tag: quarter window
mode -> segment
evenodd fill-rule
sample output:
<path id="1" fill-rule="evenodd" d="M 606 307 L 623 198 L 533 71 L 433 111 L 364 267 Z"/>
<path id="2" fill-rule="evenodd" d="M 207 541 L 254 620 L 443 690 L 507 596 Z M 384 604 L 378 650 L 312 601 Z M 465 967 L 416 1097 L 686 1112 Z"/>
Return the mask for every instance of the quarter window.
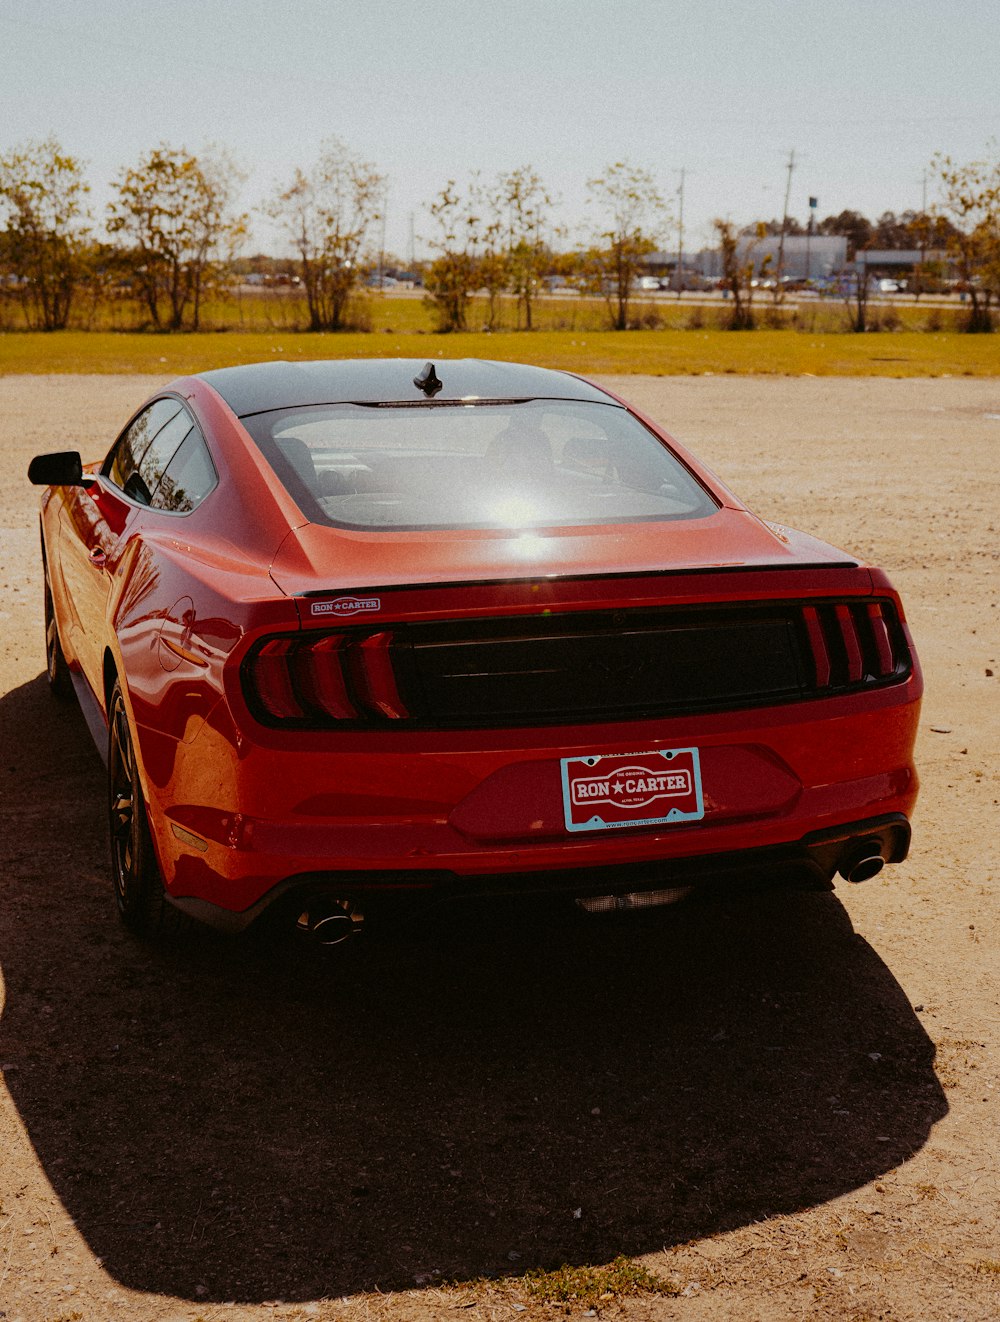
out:
<path id="1" fill-rule="evenodd" d="M 218 480 L 207 446 L 197 426 L 192 425 L 183 441 L 166 465 L 150 503 L 155 509 L 178 513 L 189 513 L 214 489 Z"/>
<path id="2" fill-rule="evenodd" d="M 135 497 L 149 503 L 156 490 L 170 461 L 193 425 L 191 416 L 182 408 L 152 439 L 138 465 L 138 476 L 141 480 L 141 490 L 143 494 Z"/>
<path id="3" fill-rule="evenodd" d="M 183 410 L 177 399 L 162 399 L 154 402 L 132 422 L 116 443 L 104 464 L 102 472 L 114 484 L 135 500 L 148 504 L 150 493 L 139 471 L 140 463 L 151 443 L 162 429 Z"/>

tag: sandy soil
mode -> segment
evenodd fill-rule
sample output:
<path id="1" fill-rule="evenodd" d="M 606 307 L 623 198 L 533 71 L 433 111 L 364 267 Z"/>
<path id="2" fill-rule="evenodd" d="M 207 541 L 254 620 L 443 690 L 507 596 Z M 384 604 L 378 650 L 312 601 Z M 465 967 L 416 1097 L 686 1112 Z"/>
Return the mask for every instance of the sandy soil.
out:
<path id="1" fill-rule="evenodd" d="M 923 788 L 910 860 L 866 885 L 823 895 L 672 909 L 626 926 L 516 925 L 504 916 L 487 932 L 445 926 L 372 946 L 345 965 L 314 964 L 294 949 L 200 937 L 182 949 L 148 950 L 115 924 L 107 874 L 100 764 L 77 709 L 56 707 L 44 689 L 35 495 L 22 477 L 32 453 L 76 445 L 93 457 L 156 382 L 146 378 L 0 378 L 0 585 L 0 960 L 3 1002 L 0 1036 L 0 1316 L 9 1322 L 331 1319 L 531 1318 L 554 1315 L 520 1288 L 445 1284 L 633 1255 L 668 1283 L 663 1294 L 597 1301 L 600 1316 L 636 1319 L 996 1319 L 1000 1314 L 997 1081 L 1000 902 L 997 889 L 1000 642 L 997 625 L 1000 380 L 627 379 L 611 383 L 669 426 L 764 516 L 807 529 L 882 563 L 902 591 L 927 678 L 919 751 Z"/>

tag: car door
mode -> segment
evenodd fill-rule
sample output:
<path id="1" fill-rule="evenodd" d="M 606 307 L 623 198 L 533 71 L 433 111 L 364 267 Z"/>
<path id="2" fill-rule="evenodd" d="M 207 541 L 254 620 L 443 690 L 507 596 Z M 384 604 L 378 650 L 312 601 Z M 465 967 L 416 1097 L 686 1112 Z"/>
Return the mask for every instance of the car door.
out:
<path id="1" fill-rule="evenodd" d="M 205 675 L 192 676 L 192 665 L 200 673 L 207 665 L 200 643 L 192 644 L 192 635 L 199 629 L 198 608 L 204 609 L 198 584 L 188 579 L 174 557 L 162 555 L 163 546 L 183 543 L 189 553 L 191 530 L 183 524 L 215 487 L 219 479 L 200 429 L 186 412 L 169 423 L 157 436 L 140 465 L 140 474 L 151 497 L 136 519 L 129 561 L 123 572 L 121 589 L 112 606 L 128 687 L 137 713 L 141 705 L 143 722 L 169 733 L 175 728 L 172 704 L 182 690 L 188 705 L 196 693 L 210 704 L 218 694 L 201 694 Z"/>
<path id="2" fill-rule="evenodd" d="M 143 508 L 149 504 L 151 493 L 143 473 L 142 463 L 154 445 L 179 444 L 191 422 L 179 399 L 160 399 L 143 409 L 118 438 L 97 475 L 84 486 L 73 488 L 60 512 L 60 566 L 73 609 L 71 647 L 94 694 L 101 700 L 103 693 L 103 658 L 108 639 L 108 603 L 115 575 L 119 572 L 124 548 L 132 527 Z"/>

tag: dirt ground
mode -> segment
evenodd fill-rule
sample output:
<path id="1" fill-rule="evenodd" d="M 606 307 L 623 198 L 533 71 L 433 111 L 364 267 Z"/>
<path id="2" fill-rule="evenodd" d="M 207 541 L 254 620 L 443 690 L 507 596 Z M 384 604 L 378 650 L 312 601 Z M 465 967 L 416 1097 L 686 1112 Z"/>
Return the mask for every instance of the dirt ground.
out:
<path id="1" fill-rule="evenodd" d="M 1000 513 L 1000 380 L 629 378 L 610 382 L 690 444 L 763 516 L 806 529 L 881 563 L 902 592 L 927 679 L 918 755 L 923 784 L 910 859 L 873 881 L 826 896 L 779 896 L 675 907 L 627 924 L 501 914 L 485 929 L 452 920 L 375 942 L 345 962 L 317 963 L 292 946 L 199 937 L 181 948 L 148 949 L 117 926 L 108 883 L 101 765 L 77 708 L 54 705 L 44 686 L 36 500 L 23 475 L 32 453 L 76 446 L 93 458 L 157 381 L 138 377 L 0 377 L 0 741 L 0 1317 L 6 1322 L 211 1322 L 591 1316 L 646 1319 L 994 1319 L 1000 1317 L 998 839 Z M 498 1279 L 562 1265 L 603 1266 L 625 1253 L 662 1279 L 661 1292 L 555 1306 Z"/>

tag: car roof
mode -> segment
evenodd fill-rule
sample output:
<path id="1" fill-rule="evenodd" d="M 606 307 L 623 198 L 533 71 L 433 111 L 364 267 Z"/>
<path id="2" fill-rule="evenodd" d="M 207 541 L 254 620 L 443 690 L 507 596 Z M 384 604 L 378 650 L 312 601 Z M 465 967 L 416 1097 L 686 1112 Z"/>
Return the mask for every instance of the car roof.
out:
<path id="1" fill-rule="evenodd" d="M 212 387 L 238 416 L 291 407 L 336 403 L 423 403 L 427 398 L 413 380 L 428 365 L 424 359 L 401 358 L 297 362 L 273 361 L 201 372 L 198 377 Z M 545 398 L 597 402 L 620 407 L 619 402 L 595 386 L 572 374 L 519 364 L 475 359 L 435 360 L 435 371 L 443 386 L 433 397 L 434 402 L 452 402 L 465 399 L 513 400 Z"/>

